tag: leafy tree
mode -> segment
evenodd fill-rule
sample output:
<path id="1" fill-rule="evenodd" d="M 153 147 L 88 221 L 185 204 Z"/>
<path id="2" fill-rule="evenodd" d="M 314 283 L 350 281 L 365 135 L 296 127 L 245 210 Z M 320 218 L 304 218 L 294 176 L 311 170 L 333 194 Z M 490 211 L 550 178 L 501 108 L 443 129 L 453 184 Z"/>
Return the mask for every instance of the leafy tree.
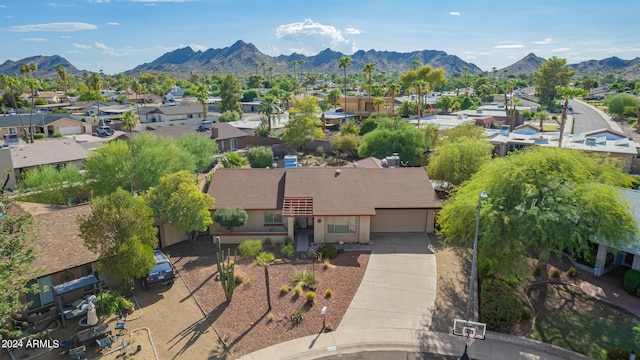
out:
<path id="1" fill-rule="evenodd" d="M 241 116 L 239 112 L 231 110 L 227 110 L 227 111 L 222 112 L 218 119 L 218 122 L 229 122 L 236 121 L 240 120 Z"/>
<path id="2" fill-rule="evenodd" d="M 209 95 L 209 87 L 204 84 L 200 84 L 195 86 L 190 89 L 191 94 L 195 96 L 197 100 L 202 106 L 203 116 L 204 121 L 206 121 L 208 112 L 207 103 Z"/>
<path id="3" fill-rule="evenodd" d="M 294 100 L 294 106 L 290 110 L 290 119 L 287 124 L 287 130 L 280 138 L 289 145 L 295 148 L 303 147 L 315 140 L 324 137 L 324 133 L 322 130 L 320 121 L 316 116 L 318 112 L 318 100 L 314 97 L 306 97 L 298 100 Z"/>
<path id="4" fill-rule="evenodd" d="M 346 152 L 344 153 L 351 152 L 356 152 L 362 141 L 359 136 L 354 134 L 348 133 L 346 134 L 336 134 L 332 136 L 330 140 L 331 148 L 335 151 Z"/>
<path id="5" fill-rule="evenodd" d="M 432 148 L 433 150 L 436 145 L 438 141 L 440 134 L 440 129 L 438 124 L 432 123 L 428 123 L 424 128 L 424 133 L 426 145 L 426 149 L 431 150 Z"/>
<path id="6" fill-rule="evenodd" d="M 570 81 L 575 72 L 569 69 L 566 64 L 566 59 L 558 58 L 554 56 L 543 63 L 539 69 L 535 72 L 536 88 L 538 94 L 543 104 L 548 104 L 553 102 L 557 96 L 557 87 L 567 87 Z"/>
<path id="7" fill-rule="evenodd" d="M 122 127 L 123 127 L 130 133 L 141 124 L 137 116 L 131 111 L 127 111 L 123 114 L 122 123 Z"/>
<path id="8" fill-rule="evenodd" d="M 247 156 L 249 163 L 252 168 L 265 168 L 273 166 L 274 156 L 272 148 L 261 146 L 257 147 L 253 147 L 249 149 Z"/>
<path id="9" fill-rule="evenodd" d="M 267 311 L 271 310 L 270 286 L 269 279 L 269 266 L 275 259 L 274 254 L 266 252 L 262 252 L 258 254 L 254 262 L 256 266 L 260 266 L 264 268 L 265 276 L 265 280 L 267 299 L 267 303 L 268 307 Z"/>
<path id="10" fill-rule="evenodd" d="M 253 89 L 251 89 L 244 92 L 241 101 L 251 102 L 259 98 L 260 97 L 258 91 Z"/>
<path id="11" fill-rule="evenodd" d="M 37 292 L 36 288 L 29 286 L 29 282 L 38 276 L 40 270 L 32 266 L 33 261 L 38 257 L 32 244 L 36 241 L 38 236 L 33 227 L 33 219 L 30 213 L 19 211 L 4 211 L 16 206 L 6 198 L 2 200 L 4 217 L 0 224 L 0 323 L 6 325 L 11 323 L 10 317 L 27 309 L 27 305 L 22 301 L 22 294 Z M 22 332 L 9 326 L 0 326 L 0 338 L 4 339 L 17 337 Z"/>
<path id="12" fill-rule="evenodd" d="M 223 113 L 229 110 L 234 111 L 240 114 L 242 113 L 241 108 L 240 100 L 242 96 L 237 78 L 233 75 L 230 74 L 224 77 L 220 85 L 220 95 L 221 99 L 220 108 L 220 112 Z"/>
<path id="13" fill-rule="evenodd" d="M 607 96 L 604 100 L 604 103 L 607 107 L 607 112 L 613 115 L 618 118 L 623 118 L 625 113 L 625 108 L 631 107 L 637 109 L 640 103 L 637 97 L 626 93 L 622 93 L 611 96 Z"/>
<path id="14" fill-rule="evenodd" d="M 441 142 L 448 141 L 454 141 L 464 137 L 468 138 L 479 139 L 486 139 L 487 137 L 484 128 L 477 126 L 470 122 L 468 122 L 450 129 L 449 129 L 444 132 L 444 136 Z"/>
<path id="15" fill-rule="evenodd" d="M 358 149 L 358 153 L 360 157 L 372 157 L 382 158 L 389 156 L 393 153 L 398 153 L 402 161 L 406 161 L 412 166 L 420 164 L 423 152 L 426 146 L 425 138 L 423 132 L 415 126 L 400 119 L 385 119 L 378 122 L 376 129 L 366 134 L 363 139 L 362 143 Z"/>
<path id="16" fill-rule="evenodd" d="M 373 104 L 376 108 L 378 113 L 380 113 L 380 107 L 386 103 L 385 99 L 381 97 L 377 97 L 373 99 Z"/>
<path id="17" fill-rule="evenodd" d="M 152 209 L 147 205 L 142 197 L 135 197 L 128 191 L 119 188 L 107 196 L 93 198 L 91 206 L 93 212 L 89 215 L 79 215 L 77 219 L 80 229 L 80 234 L 88 248 L 99 255 L 100 264 L 107 271 L 121 278 L 125 284 L 129 284 L 133 277 L 142 277 L 148 274 L 155 265 L 153 250 L 157 245 L 158 241 Z"/>
<path id="18" fill-rule="evenodd" d="M 436 101 L 435 106 L 440 109 L 444 112 L 449 112 L 452 106 L 454 99 L 453 97 L 449 96 L 439 96 L 437 100 Z"/>
<path id="19" fill-rule="evenodd" d="M 472 178 L 461 185 L 439 214 L 438 221 L 447 244 L 460 243 L 469 244 L 474 237 L 476 210 L 479 194 L 485 190 L 489 199 L 483 200 L 480 224 L 480 238 L 478 251 L 479 267 L 485 275 L 521 279 L 530 274 L 527 259 L 532 254 L 536 254 L 541 269 L 545 269 L 551 250 L 568 251 L 575 254 L 586 253 L 590 241 L 596 238 L 609 240 L 614 247 L 631 241 L 637 230 L 630 208 L 614 186 L 631 186 L 632 178 L 620 170 L 620 164 L 612 159 L 584 153 L 576 150 L 541 147 L 533 147 L 491 161 L 483 166 Z"/>
<path id="20" fill-rule="evenodd" d="M 242 167 L 248 164 L 249 163 L 247 159 L 238 153 L 232 152 L 226 154 L 221 158 L 221 162 L 224 168 L 237 168 Z"/>
<path id="21" fill-rule="evenodd" d="M 376 128 L 378 124 L 378 117 L 372 116 L 370 116 L 362 122 L 360 129 L 360 135 L 363 136 L 368 133 L 376 129 Z"/>
<path id="22" fill-rule="evenodd" d="M 178 230 L 186 232 L 189 240 L 195 241 L 199 231 L 205 231 L 212 222 L 210 210 L 214 205 L 214 200 L 210 195 L 201 192 L 196 184 L 197 178 L 192 174 L 185 170 L 163 176 L 157 186 L 150 189 L 147 198 L 149 206 L 153 209 L 154 214 L 157 219 L 166 219 L 169 224 Z"/>
<path id="23" fill-rule="evenodd" d="M 99 121 L 101 116 L 100 106 L 100 102 L 102 99 L 101 89 L 102 87 L 102 78 L 100 74 L 94 72 L 88 77 L 88 82 L 90 89 L 95 91 L 95 96 L 97 107 L 97 115 Z"/>
<path id="24" fill-rule="evenodd" d="M 215 154 L 219 153 L 219 150 L 216 142 L 210 138 L 191 133 L 192 134 L 183 134 L 176 142 L 177 146 L 184 151 L 192 155 L 195 162 L 196 171 L 201 172 L 207 169 L 213 160 Z"/>
<path id="25" fill-rule="evenodd" d="M 458 185 L 471 178 L 472 175 L 476 173 L 483 164 L 490 160 L 493 146 L 485 139 L 461 137 L 454 140 L 456 141 L 446 141 L 441 145 L 436 147 L 435 151 L 430 157 L 427 172 L 430 178 L 447 181 L 455 185 Z"/>
<path id="26" fill-rule="evenodd" d="M 335 88 L 333 89 L 332 89 L 327 98 L 332 107 L 336 108 L 339 103 L 340 92 L 339 89 Z"/>
<path id="27" fill-rule="evenodd" d="M 77 167 L 70 165 L 63 166 L 62 168 L 58 169 L 51 165 L 45 165 L 22 174 L 22 179 L 19 185 L 20 192 L 29 193 L 25 195 L 27 200 L 39 203 L 61 205 L 65 205 L 69 204 L 71 196 L 75 195 L 81 184 L 82 177 Z"/>
<path id="28" fill-rule="evenodd" d="M 230 231 L 233 231 L 233 228 L 244 226 L 248 220 L 248 216 L 247 212 L 243 209 L 238 207 L 232 208 L 221 208 L 215 211 L 214 217 L 214 221 Z"/>
<path id="29" fill-rule="evenodd" d="M 99 196 L 109 194 L 119 187 L 124 188 L 130 187 L 133 180 L 130 170 L 131 166 L 131 152 L 127 142 L 117 140 L 108 143 L 96 149 L 94 153 L 83 162 L 83 167 L 86 171 L 85 176 L 88 181 L 88 185 L 94 195 Z"/>

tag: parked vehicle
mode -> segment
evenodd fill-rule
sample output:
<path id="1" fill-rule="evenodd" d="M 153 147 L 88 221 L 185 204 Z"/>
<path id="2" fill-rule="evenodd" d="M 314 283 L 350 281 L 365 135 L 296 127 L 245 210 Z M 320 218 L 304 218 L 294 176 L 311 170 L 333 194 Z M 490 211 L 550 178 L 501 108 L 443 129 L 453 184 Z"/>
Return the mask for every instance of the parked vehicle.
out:
<path id="1" fill-rule="evenodd" d="M 176 272 L 169 259 L 161 250 L 154 250 L 154 258 L 156 264 L 149 274 L 141 281 L 142 288 L 145 290 L 152 286 L 161 285 L 172 285 L 176 276 Z"/>
<path id="2" fill-rule="evenodd" d="M 99 136 L 110 136 L 114 134 L 114 130 L 111 127 L 107 126 L 101 126 L 97 128 L 96 133 Z"/>
<path id="3" fill-rule="evenodd" d="M 213 121 L 208 121 L 210 120 L 205 121 L 203 120 L 200 125 L 198 129 L 198 131 L 205 131 L 210 130 L 213 123 Z"/>

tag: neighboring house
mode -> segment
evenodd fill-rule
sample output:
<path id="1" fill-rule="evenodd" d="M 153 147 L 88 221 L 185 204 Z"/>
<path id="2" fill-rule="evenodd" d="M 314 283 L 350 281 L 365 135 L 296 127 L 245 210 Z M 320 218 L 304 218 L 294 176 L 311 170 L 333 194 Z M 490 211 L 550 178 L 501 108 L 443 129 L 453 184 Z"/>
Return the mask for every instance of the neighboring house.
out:
<path id="1" fill-rule="evenodd" d="M 602 275 L 614 269 L 619 266 L 625 266 L 640 271 L 640 239 L 636 238 L 636 242 L 632 244 L 625 244 L 618 248 L 611 247 L 609 243 L 605 241 L 598 241 L 598 247 L 596 259 L 596 265 L 597 271 L 593 270 L 598 275 Z M 640 230 L 640 191 L 627 189 L 621 189 L 622 193 L 631 206 L 631 210 Z M 612 254 L 613 258 L 608 265 L 607 260 L 608 254 Z"/>
<path id="2" fill-rule="evenodd" d="M 204 119 L 203 110 L 201 104 L 186 104 L 188 105 L 170 106 L 147 106 L 139 109 L 140 121 L 141 123 L 164 122 L 174 121 L 179 120 Z"/>
<path id="3" fill-rule="evenodd" d="M 275 241 L 281 241 L 286 235 L 294 238 L 301 234 L 316 243 L 335 243 L 340 241 L 356 243 L 368 243 L 372 232 L 415 232 L 430 233 L 434 231 L 435 215 L 441 206 L 424 168 L 377 168 L 353 167 L 349 168 L 311 167 L 286 169 L 218 169 L 208 191 L 215 200 L 215 209 L 227 207 L 241 207 L 250 214 L 247 224 L 230 232 L 215 223 L 210 228 L 210 233 L 221 238 L 224 243 L 238 243 L 246 239 L 264 239 L 268 237 Z"/>
<path id="4" fill-rule="evenodd" d="M 184 96 L 186 89 L 183 89 L 176 85 L 176 86 L 173 87 L 171 91 L 170 91 L 165 95 L 165 99 L 170 102 L 175 102 L 181 100 Z"/>
<path id="5" fill-rule="evenodd" d="M 211 125 L 211 136 L 216 142 L 220 151 L 233 151 L 258 146 L 268 146 L 281 143 L 280 139 L 269 137 L 265 137 L 253 135 L 234 126 L 228 123 L 216 123 Z"/>
<path id="6" fill-rule="evenodd" d="M 65 135 L 82 134 L 91 132 L 90 126 L 86 123 L 71 118 L 65 114 L 37 114 L 32 114 L 31 122 L 33 126 L 33 133 L 44 133 L 48 136 L 58 133 Z M 22 134 L 21 129 L 20 117 L 17 115 L 10 115 L 6 116 L 0 116 L 0 136 L 6 134 Z M 25 128 L 28 132 L 30 114 L 21 115 Z"/>
<path id="7" fill-rule="evenodd" d="M 97 263 L 99 256 L 86 247 L 83 240 L 80 236 L 80 231 L 76 219 L 78 215 L 87 215 L 91 213 L 91 207 L 87 204 L 70 207 L 65 207 L 31 203 L 18 203 L 23 210 L 32 214 L 35 228 L 38 233 L 38 239 L 33 244 L 36 251 L 37 257 L 32 266 L 42 271 L 33 282 L 38 284 L 41 291 L 35 294 L 25 294 L 29 312 L 34 312 L 55 306 L 51 287 L 91 274 L 97 274 L 104 285 L 119 286 L 120 279 L 109 279 L 102 273 L 98 272 Z M 67 304 L 93 291 L 93 286 L 62 295 L 63 304 Z"/>
<path id="8" fill-rule="evenodd" d="M 361 96 L 346 97 L 346 106 L 345 103 L 345 99 L 342 95 L 340 98 L 340 104 L 342 111 L 348 114 L 354 114 L 361 120 L 368 117 L 373 113 L 378 111 L 378 107 L 374 105 L 373 101 L 377 97 Z M 392 97 L 383 97 L 385 104 L 380 106 L 379 110 L 384 113 L 389 117 L 392 116 L 394 104 Z"/>
<path id="9" fill-rule="evenodd" d="M 198 125 L 176 125 L 174 126 L 170 126 L 158 127 L 153 130 L 144 131 L 131 133 L 124 133 L 127 139 L 137 136 L 141 134 L 146 134 L 148 133 L 164 137 L 170 137 L 175 140 L 179 139 L 182 135 L 194 133 L 204 137 L 211 138 L 211 132 L 207 131 L 198 131 Z"/>
<path id="10" fill-rule="evenodd" d="M 34 99 L 41 99 L 47 101 L 47 103 L 51 104 L 56 103 L 60 103 L 64 97 L 65 98 L 66 98 L 63 92 L 48 91 L 37 91 L 34 95 Z"/>
<path id="11" fill-rule="evenodd" d="M 150 103 L 162 103 L 163 98 L 160 96 L 153 94 L 126 94 L 126 101 L 129 103 L 137 103 L 141 104 Z"/>
<path id="12" fill-rule="evenodd" d="M 73 165 L 82 170 L 83 160 L 89 156 L 88 151 L 74 140 L 70 139 L 50 139 L 48 140 L 40 140 L 34 143 L 21 144 L 16 147 L 6 147 L 0 148 L 0 166 L 1 174 L 9 174 L 9 180 L 6 185 L 6 189 L 15 189 L 16 185 L 20 182 L 21 174 L 26 171 L 32 170 L 43 165 L 52 165 L 56 166 Z"/>

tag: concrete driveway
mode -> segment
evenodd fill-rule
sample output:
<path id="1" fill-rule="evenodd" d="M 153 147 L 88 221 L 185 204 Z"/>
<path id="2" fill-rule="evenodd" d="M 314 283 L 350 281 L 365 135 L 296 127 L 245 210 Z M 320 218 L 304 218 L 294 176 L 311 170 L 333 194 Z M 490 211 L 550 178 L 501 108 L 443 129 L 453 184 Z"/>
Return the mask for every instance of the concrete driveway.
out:
<path id="1" fill-rule="evenodd" d="M 402 329 L 424 329 L 429 327 L 435 303 L 437 284 L 436 261 L 435 254 L 428 249 L 429 241 L 426 233 L 384 234 L 372 234 L 372 253 L 363 279 L 347 311 L 338 327 L 339 330 Z"/>

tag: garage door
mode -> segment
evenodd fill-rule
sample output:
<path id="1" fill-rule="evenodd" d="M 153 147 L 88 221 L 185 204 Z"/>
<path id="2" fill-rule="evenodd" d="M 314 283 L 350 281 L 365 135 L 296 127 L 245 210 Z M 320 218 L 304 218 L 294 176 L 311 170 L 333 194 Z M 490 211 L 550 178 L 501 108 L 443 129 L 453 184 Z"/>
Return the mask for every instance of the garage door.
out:
<path id="1" fill-rule="evenodd" d="M 376 210 L 376 216 L 371 217 L 371 232 L 426 232 L 427 214 L 427 210 L 406 210 Z"/>
<path id="2" fill-rule="evenodd" d="M 82 132 L 82 127 L 80 126 L 67 126 L 61 127 L 63 126 L 59 127 L 58 128 L 58 132 L 63 135 L 68 135 L 81 134 Z"/>

